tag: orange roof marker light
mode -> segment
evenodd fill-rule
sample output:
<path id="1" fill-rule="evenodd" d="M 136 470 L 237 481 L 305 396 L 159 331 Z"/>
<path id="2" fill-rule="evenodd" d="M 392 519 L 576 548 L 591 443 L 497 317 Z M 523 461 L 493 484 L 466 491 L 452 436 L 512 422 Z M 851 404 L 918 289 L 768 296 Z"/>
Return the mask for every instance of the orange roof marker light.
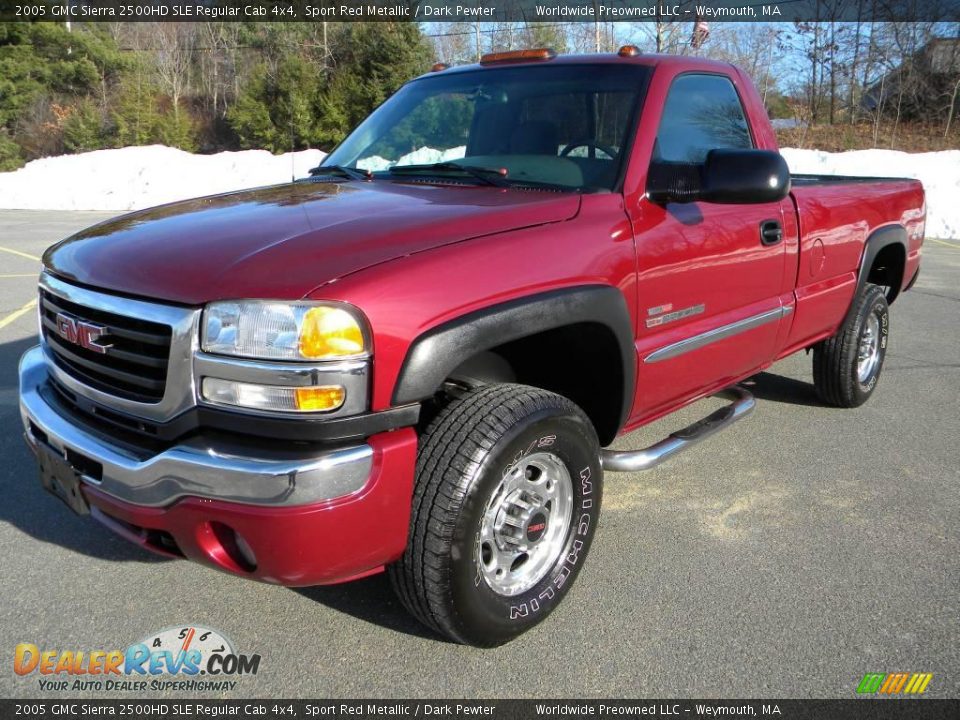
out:
<path id="1" fill-rule="evenodd" d="M 634 45 L 625 45 L 620 47 L 617 54 L 621 57 L 635 57 L 641 55 L 640 51 L 638 47 Z"/>
<path id="2" fill-rule="evenodd" d="M 448 69 L 450 66 L 447 64 L 442 62 L 438 62 L 431 66 L 431 72 L 439 72 Z"/>
<path id="3" fill-rule="evenodd" d="M 555 58 L 557 54 L 552 48 L 541 48 L 535 49 L 489 53 L 482 56 L 480 62 L 481 65 L 515 62 L 547 60 Z"/>

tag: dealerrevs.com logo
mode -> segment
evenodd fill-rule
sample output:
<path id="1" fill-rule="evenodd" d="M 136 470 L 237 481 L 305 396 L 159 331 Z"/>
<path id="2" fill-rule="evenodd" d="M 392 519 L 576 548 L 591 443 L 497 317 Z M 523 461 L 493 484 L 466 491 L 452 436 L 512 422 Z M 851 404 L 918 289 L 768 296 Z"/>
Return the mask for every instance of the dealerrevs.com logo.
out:
<path id="1" fill-rule="evenodd" d="M 63 650 L 42 648 L 35 643 L 19 643 L 14 651 L 14 671 L 19 676 L 36 678 L 42 691 L 98 691 L 102 692 L 143 691 L 229 691 L 235 689 L 241 676 L 257 675 L 261 660 L 260 654 L 241 654 L 234 651 L 232 643 L 218 631 L 198 626 L 171 627 L 154 633 L 122 650 L 92 649 Z"/>

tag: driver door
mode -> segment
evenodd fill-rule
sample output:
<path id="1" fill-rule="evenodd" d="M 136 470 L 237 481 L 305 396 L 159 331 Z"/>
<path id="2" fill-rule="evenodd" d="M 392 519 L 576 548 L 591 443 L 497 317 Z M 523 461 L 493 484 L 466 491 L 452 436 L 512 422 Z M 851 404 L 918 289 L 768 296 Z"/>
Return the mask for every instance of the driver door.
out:
<path id="1" fill-rule="evenodd" d="M 773 356 L 782 313 L 780 296 L 785 280 L 784 204 L 791 201 L 727 205 L 700 202 L 658 205 L 643 197 L 632 213 L 638 258 L 638 391 L 634 415 L 649 417 L 689 399 L 730 384 L 769 361 Z M 707 73 L 679 74 L 669 86 L 654 148 L 654 161 L 700 163 L 713 148 L 753 148 L 754 144 L 738 92 L 728 76 Z M 771 228 L 780 228 L 781 241 L 769 243 Z"/>

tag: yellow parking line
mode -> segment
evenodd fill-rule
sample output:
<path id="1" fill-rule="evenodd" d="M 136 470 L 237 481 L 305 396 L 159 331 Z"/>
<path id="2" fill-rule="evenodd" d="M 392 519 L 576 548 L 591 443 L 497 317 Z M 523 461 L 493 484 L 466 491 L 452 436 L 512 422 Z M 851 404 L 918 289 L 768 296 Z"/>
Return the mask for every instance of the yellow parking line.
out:
<path id="1" fill-rule="evenodd" d="M 36 278 L 38 274 L 34 273 L 22 273 L 20 274 L 0 274 L 0 279 L 5 278 Z"/>
<path id="2" fill-rule="evenodd" d="M 960 245 L 955 244 L 940 240 L 932 238 L 928 238 L 928 241 L 941 245 L 957 250 L 960 250 Z"/>
<path id="3" fill-rule="evenodd" d="M 3 247 L 0 247 L 0 251 L 5 252 L 22 257 L 28 259 L 40 262 L 41 258 L 37 256 L 12 249 Z"/>
<path id="4" fill-rule="evenodd" d="M 12 312 L 0 320 L 0 330 L 1 330 L 12 323 L 19 318 L 28 313 L 36 306 L 37 300 L 33 299 L 19 309 Z"/>

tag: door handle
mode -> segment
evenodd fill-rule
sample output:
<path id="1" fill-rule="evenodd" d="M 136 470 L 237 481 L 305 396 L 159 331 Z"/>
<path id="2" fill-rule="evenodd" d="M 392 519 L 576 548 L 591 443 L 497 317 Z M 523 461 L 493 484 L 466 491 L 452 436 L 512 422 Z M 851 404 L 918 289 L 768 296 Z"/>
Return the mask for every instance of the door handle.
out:
<path id="1" fill-rule="evenodd" d="M 765 246 L 770 246 L 775 245 L 781 242 L 783 238 L 783 231 L 781 223 L 777 220 L 767 220 L 760 223 L 760 232 L 761 244 Z"/>

